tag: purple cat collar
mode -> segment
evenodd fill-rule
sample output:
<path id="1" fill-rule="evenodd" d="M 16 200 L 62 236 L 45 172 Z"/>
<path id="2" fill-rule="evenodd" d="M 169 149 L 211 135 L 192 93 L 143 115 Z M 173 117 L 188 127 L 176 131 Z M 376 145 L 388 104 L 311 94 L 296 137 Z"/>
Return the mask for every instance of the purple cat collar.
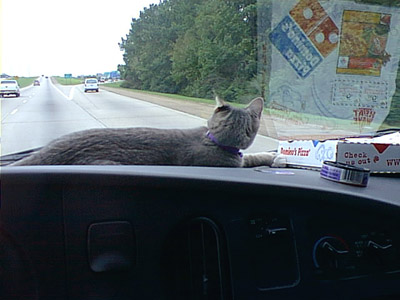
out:
<path id="1" fill-rule="evenodd" d="M 370 171 L 367 169 L 357 167 L 341 163 L 329 161 L 324 161 L 322 167 L 320 171 L 320 175 L 322 178 L 334 181 L 341 183 L 359 186 L 366 187 L 368 182 Z"/>
<path id="2" fill-rule="evenodd" d="M 243 154 L 239 151 L 241 150 L 235 147 L 229 146 L 228 146 L 220 144 L 213 134 L 209 131 L 207 131 L 206 136 L 215 144 L 220 148 L 228 152 L 233 154 L 238 155 L 241 157 L 243 157 Z"/>

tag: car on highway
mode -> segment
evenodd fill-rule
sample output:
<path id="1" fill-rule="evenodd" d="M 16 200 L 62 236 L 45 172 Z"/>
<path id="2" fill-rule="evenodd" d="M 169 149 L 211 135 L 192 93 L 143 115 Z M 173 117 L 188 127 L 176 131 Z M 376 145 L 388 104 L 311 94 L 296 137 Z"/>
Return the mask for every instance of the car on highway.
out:
<path id="1" fill-rule="evenodd" d="M 12 80 L 6 79 L 8 80 L 1 80 L 0 87 L 0 96 L 2 97 L 10 95 L 14 95 L 15 97 L 19 97 L 20 95 L 20 88 L 18 83 L 16 80 Z"/>
<path id="2" fill-rule="evenodd" d="M 95 78 L 86 78 L 84 82 L 84 92 L 92 91 L 99 92 L 98 80 Z"/>
<path id="3" fill-rule="evenodd" d="M 39 80 L 35 80 L 33 84 L 35 86 L 40 86 L 40 81 Z"/>
<path id="4" fill-rule="evenodd" d="M 34 39 L 41 48 L 26 50 L 26 74 L 49 74 L 50 78 L 40 89 L 24 88 L 24 99 L 2 102 L 0 197 L 0 299 L 50 299 L 275 300 L 399 300 L 400 293 L 400 2 L 390 0 L 142 0 L 96 1 L 96 14 L 82 13 L 94 8 L 92 1 L 79 1 L 79 11 L 73 1 L 61 1 L 20 17 L 21 1 L 29 8 L 38 4 L 27 0 L 6 1 L 3 17 L 26 28 L 42 28 L 42 24 L 56 24 L 35 32 Z M 213 157 L 202 146 L 209 147 L 235 161 L 260 154 L 284 159 L 286 166 L 228 167 L 206 166 Z M 94 74 L 116 68 L 120 71 L 121 81 L 102 84 L 102 94 L 84 94 L 90 89 L 99 90 Z M 54 74 L 85 74 L 86 80 L 76 85 L 56 83 Z M 234 143 L 240 133 L 248 141 L 259 124 L 258 134 L 250 148 Z M 11 165 L 33 155 L 42 159 L 39 165 Z M 115 68 L 101 64 L 112 55 L 112 46 L 116 51 Z M 102 31 L 90 29 L 106 20 L 113 25 Z M 29 40 L 23 39 L 21 48 L 13 44 L 8 53 L 25 48 Z M 243 119 L 246 123 L 229 135 L 225 133 Z M 47 55 L 35 66 L 32 56 Z M 127 24 L 125 31 L 116 30 L 120 20 Z M 177 158 L 188 161 L 187 165 L 173 165 Z M 188 159 L 203 159 L 199 167 Z M 61 138 L 65 134 L 72 134 L 76 140 Z M 121 163 L 136 158 L 137 165 Z M 49 158 L 60 163 L 56 165 L 46 164 Z M 252 102 L 259 110 L 247 107 Z M 156 158 L 158 164 L 146 164 Z M 89 129 L 86 135 L 78 131 Z M 168 147 L 158 147 L 160 141 Z"/>

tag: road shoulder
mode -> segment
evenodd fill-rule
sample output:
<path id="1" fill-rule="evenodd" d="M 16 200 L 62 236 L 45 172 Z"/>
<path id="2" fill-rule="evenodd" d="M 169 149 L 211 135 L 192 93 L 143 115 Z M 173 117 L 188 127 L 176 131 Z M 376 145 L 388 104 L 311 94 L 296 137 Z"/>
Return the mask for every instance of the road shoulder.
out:
<path id="1" fill-rule="evenodd" d="M 137 91 L 132 91 L 124 89 L 109 87 L 101 85 L 100 88 L 101 89 L 121 95 L 140 100 L 149 102 L 183 112 L 203 118 L 208 119 L 212 114 L 215 106 L 211 104 L 190 102 L 184 100 L 176 99 L 171 98 L 158 95 L 151 95 L 146 93 L 142 93 Z"/>

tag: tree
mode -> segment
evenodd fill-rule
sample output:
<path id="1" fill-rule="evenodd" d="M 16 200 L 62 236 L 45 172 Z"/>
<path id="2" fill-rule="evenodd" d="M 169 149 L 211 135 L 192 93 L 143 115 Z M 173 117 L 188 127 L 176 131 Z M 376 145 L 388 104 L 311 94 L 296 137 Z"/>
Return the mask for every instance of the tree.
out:
<path id="1" fill-rule="evenodd" d="M 214 92 L 231 101 L 237 99 L 245 84 L 255 73 L 255 62 L 249 26 L 235 7 L 224 1 L 210 0 L 204 2 L 198 9 L 198 13 L 191 28 L 182 36 L 178 38 L 174 46 L 172 58 L 172 75 L 177 84 L 183 88 L 182 92 L 190 96 L 207 97 L 213 97 Z"/>
<path id="2" fill-rule="evenodd" d="M 174 84 L 171 77 L 171 62 L 169 53 L 175 38 L 173 27 L 171 25 L 171 20 L 169 12 L 170 4 L 167 1 L 158 5 L 152 5 L 141 13 L 139 19 L 133 19 L 131 25 L 131 29 L 125 40 L 123 38 L 120 46 L 125 52 L 124 56 L 125 66 L 120 67 L 127 86 L 140 89 L 167 92 L 175 92 Z"/>
<path id="3" fill-rule="evenodd" d="M 138 19 L 133 19 L 130 32 L 120 44 L 121 49 L 125 51 L 124 57 L 125 65 L 118 66 L 122 76 L 126 81 L 127 86 L 140 89 L 183 94 L 201 97 L 213 97 L 214 91 L 228 100 L 237 100 L 245 89 L 247 83 L 256 73 L 256 41 L 257 37 L 255 0 L 233 0 L 229 1 L 213 0 L 165 0 L 157 5 L 152 5 L 143 11 Z"/>

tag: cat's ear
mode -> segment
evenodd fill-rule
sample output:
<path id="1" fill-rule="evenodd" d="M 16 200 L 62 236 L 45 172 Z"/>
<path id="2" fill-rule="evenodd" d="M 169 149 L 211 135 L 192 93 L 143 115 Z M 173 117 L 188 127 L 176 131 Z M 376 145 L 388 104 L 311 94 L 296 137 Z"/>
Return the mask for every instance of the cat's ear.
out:
<path id="1" fill-rule="evenodd" d="M 215 109 L 221 108 L 222 107 L 226 105 L 224 101 L 218 96 L 216 96 L 215 101 L 216 101 L 216 105 Z"/>
<path id="2" fill-rule="evenodd" d="M 250 102 L 250 103 L 246 108 L 246 109 L 255 114 L 260 118 L 263 111 L 264 106 L 264 102 L 263 98 L 259 97 L 254 99 Z"/>

